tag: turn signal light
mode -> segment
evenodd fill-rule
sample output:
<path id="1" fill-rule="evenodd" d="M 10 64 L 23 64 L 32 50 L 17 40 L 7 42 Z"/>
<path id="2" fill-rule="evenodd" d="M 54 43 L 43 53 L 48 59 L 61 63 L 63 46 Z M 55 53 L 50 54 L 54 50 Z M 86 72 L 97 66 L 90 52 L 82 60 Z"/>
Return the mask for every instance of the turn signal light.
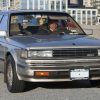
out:
<path id="1" fill-rule="evenodd" d="M 36 71 L 35 74 L 35 76 L 49 76 L 49 72 L 40 71 Z"/>

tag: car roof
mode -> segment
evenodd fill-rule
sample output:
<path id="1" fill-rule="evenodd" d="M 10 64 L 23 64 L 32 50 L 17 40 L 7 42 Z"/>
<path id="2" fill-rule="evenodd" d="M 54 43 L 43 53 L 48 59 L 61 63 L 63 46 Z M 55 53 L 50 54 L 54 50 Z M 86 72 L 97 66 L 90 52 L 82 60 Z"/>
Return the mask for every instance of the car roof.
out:
<path id="1" fill-rule="evenodd" d="M 0 11 L 0 13 L 9 14 L 13 14 L 17 13 L 15 14 L 20 13 L 35 13 L 33 12 L 38 13 L 50 13 L 63 14 L 68 14 L 66 12 L 54 11 L 49 11 L 37 10 L 4 10 Z"/>

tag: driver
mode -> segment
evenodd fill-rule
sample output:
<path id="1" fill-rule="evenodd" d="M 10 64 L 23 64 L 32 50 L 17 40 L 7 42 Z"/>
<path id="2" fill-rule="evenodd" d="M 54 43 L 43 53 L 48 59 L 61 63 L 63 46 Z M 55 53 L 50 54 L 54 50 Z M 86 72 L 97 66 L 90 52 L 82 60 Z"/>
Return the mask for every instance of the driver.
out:
<path id="1" fill-rule="evenodd" d="M 70 31 L 58 24 L 58 20 L 54 20 L 50 21 L 48 25 L 49 33 L 52 34 L 52 33 L 57 34 L 69 34 L 70 32 Z"/>
<path id="2" fill-rule="evenodd" d="M 48 28 L 49 32 L 52 33 L 56 33 L 58 28 L 58 26 L 57 21 L 51 21 L 50 23 L 49 21 Z"/>
<path id="3" fill-rule="evenodd" d="M 41 28 L 39 33 L 42 34 L 49 34 L 47 33 L 52 34 L 65 34 L 70 32 L 65 28 L 63 28 L 58 24 L 58 20 L 49 20 L 47 26 L 45 28 Z"/>
<path id="4" fill-rule="evenodd" d="M 50 34 L 55 33 L 53 34 L 58 33 L 58 27 L 57 20 L 49 20 L 47 24 L 46 23 L 46 27 L 45 25 L 41 27 L 40 28 L 39 33 L 42 34 Z"/>

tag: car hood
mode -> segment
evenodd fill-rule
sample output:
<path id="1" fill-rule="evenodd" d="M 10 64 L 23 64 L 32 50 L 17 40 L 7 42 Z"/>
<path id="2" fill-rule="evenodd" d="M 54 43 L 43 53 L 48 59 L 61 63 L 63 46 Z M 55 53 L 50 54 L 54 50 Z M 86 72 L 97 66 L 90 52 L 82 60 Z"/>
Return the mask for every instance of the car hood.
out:
<path id="1" fill-rule="evenodd" d="M 72 45 L 77 46 L 100 46 L 100 40 L 98 39 L 93 38 L 85 35 L 47 35 L 49 36 L 45 35 L 36 35 L 32 36 L 26 36 L 20 37 L 22 36 L 18 37 L 12 37 L 12 40 L 17 42 L 18 43 L 19 43 L 27 47 L 51 47 L 66 46 L 74 46 Z"/>

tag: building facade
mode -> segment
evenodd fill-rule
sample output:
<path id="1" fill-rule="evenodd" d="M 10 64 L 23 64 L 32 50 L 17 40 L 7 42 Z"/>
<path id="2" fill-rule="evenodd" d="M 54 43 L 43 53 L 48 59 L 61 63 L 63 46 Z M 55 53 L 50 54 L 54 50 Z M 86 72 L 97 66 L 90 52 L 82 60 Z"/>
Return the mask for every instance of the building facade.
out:
<path id="1" fill-rule="evenodd" d="M 9 1 L 5 0 L 0 0 L 0 10 L 5 9 L 5 11 L 8 7 L 9 3 Z"/>
<path id="2" fill-rule="evenodd" d="M 93 7 L 93 0 L 83 0 L 83 5 L 86 7 Z"/>
<path id="3" fill-rule="evenodd" d="M 83 1 L 85 0 L 68 0 L 68 8 L 83 8 L 84 6 L 83 5 Z"/>
<path id="4" fill-rule="evenodd" d="M 98 9 L 98 13 L 100 14 L 100 0 L 92 0 L 92 4 L 94 8 Z"/>
<path id="5" fill-rule="evenodd" d="M 45 10 L 54 10 L 57 11 L 55 10 L 60 11 L 67 11 L 68 7 L 68 1 L 66 0 L 20 0 L 20 8 L 23 9 L 32 9 Z"/>
<path id="6" fill-rule="evenodd" d="M 100 22 L 98 18 L 97 19 L 98 14 L 98 10 L 96 9 L 91 9 L 93 8 L 87 9 L 85 9 L 83 5 L 83 1 L 87 4 L 86 2 L 90 3 L 89 2 L 91 1 L 87 0 L 0 0 L 1 6 L 0 5 L 1 9 L 0 7 L 1 11 L 3 9 L 7 10 L 8 9 L 20 9 L 25 10 L 23 9 L 27 10 L 26 9 L 30 10 L 28 9 L 33 10 L 31 9 L 38 10 L 45 10 L 58 11 L 62 11 L 67 12 L 80 24 L 90 25 L 94 25 L 98 23 L 96 22 Z M 94 1 L 95 1 L 97 0 L 91 0 L 92 4 L 91 2 L 92 5 Z M 90 6 L 89 4 L 88 6 Z"/>
<path id="7" fill-rule="evenodd" d="M 97 17 L 98 13 L 97 9 L 82 9 L 76 8 L 78 9 L 71 8 L 67 10 L 69 11 L 68 12 L 79 24 L 90 25 L 96 25 L 98 21 L 97 22 Z"/>
<path id="8" fill-rule="evenodd" d="M 79 24 L 92 25 L 96 25 L 97 21 L 97 16 L 98 12 L 97 9 L 92 9 L 78 8 L 80 7 L 76 8 L 69 8 L 68 6 L 68 2 L 69 4 L 68 0 L 21 0 L 20 4 L 20 8 L 23 9 L 30 9 L 43 10 L 47 10 L 60 11 L 64 11 L 69 13 Z M 72 0 L 70 3 L 78 6 L 80 4 L 76 4 L 78 3 L 78 0 L 76 0 L 76 3 L 75 0 Z"/>
<path id="9" fill-rule="evenodd" d="M 20 4 L 20 0 L 0 0 L 0 10 L 4 10 L 13 9 L 18 9 Z"/>

